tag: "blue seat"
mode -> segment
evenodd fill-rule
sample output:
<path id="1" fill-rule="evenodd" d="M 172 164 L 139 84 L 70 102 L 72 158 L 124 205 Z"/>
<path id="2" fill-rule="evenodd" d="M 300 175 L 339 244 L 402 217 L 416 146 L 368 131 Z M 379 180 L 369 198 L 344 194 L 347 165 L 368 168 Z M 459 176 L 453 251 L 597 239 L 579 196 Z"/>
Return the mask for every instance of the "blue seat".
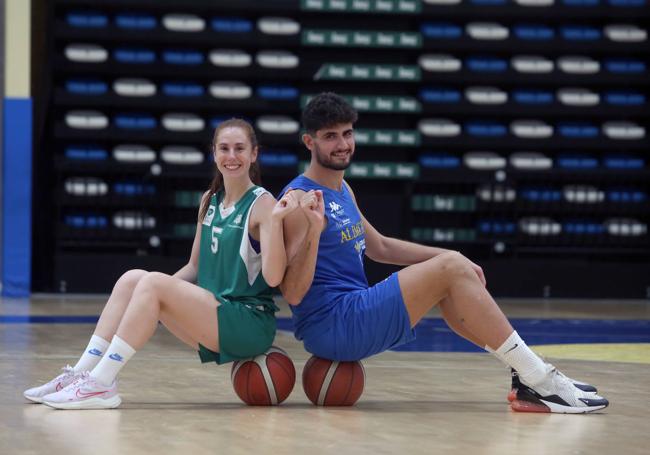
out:
<path id="1" fill-rule="evenodd" d="M 522 40 L 532 40 L 539 41 L 552 40 L 555 36 L 555 32 L 553 28 L 541 25 L 522 25 L 514 26 L 513 30 L 515 37 Z"/>
<path id="2" fill-rule="evenodd" d="M 292 167 L 298 165 L 298 158 L 295 154 L 290 152 L 272 151 L 263 151 L 260 155 L 260 160 L 262 165 L 272 167 Z"/>
<path id="3" fill-rule="evenodd" d="M 249 20 L 241 18 L 231 17 L 216 17 L 211 21 L 211 25 L 214 31 L 218 32 L 227 33 L 250 33 L 253 29 L 253 23 Z"/>
<path id="4" fill-rule="evenodd" d="M 590 222 L 578 221 L 568 221 L 563 224 L 563 231 L 570 234 L 577 234 L 596 235 L 601 234 L 605 232 L 605 228 L 602 224 Z"/>
<path id="5" fill-rule="evenodd" d="M 457 39 L 461 37 L 463 33 L 463 31 L 461 27 L 451 23 L 423 23 L 420 28 L 423 36 L 427 38 L 438 39 Z"/>
<path id="6" fill-rule="evenodd" d="M 234 114 L 215 117 L 213 117 L 210 121 L 210 125 L 213 129 L 217 127 L 221 123 L 232 118 L 238 118 L 242 119 L 246 121 L 252 125 L 254 122 L 249 118 L 241 114 L 233 113 Z"/>
<path id="7" fill-rule="evenodd" d="M 467 122 L 464 127 L 466 133 L 472 136 L 489 137 L 501 137 L 507 135 L 507 128 L 505 125 L 495 122 L 480 122 L 477 121 L 473 122 Z"/>
<path id="8" fill-rule="evenodd" d="M 643 158 L 634 157 L 626 156 L 613 156 L 604 158 L 604 163 L 605 167 L 612 169 L 629 169 L 627 170 L 641 169 L 645 166 L 645 162 Z"/>
<path id="9" fill-rule="evenodd" d="M 460 102 L 461 98 L 461 94 L 459 90 L 443 88 L 430 88 L 426 89 L 422 89 L 419 93 L 419 96 L 422 101 L 426 103 L 456 103 Z"/>
<path id="10" fill-rule="evenodd" d="M 213 129 L 217 127 L 218 127 L 219 124 L 227 120 L 232 117 L 237 117 L 233 115 L 234 116 L 229 116 L 213 117 L 210 121 L 210 125 Z"/>
<path id="11" fill-rule="evenodd" d="M 124 129 L 154 129 L 157 125 L 157 120 L 152 116 L 145 114 L 119 114 L 115 116 L 115 123 L 116 127 Z"/>
<path id="12" fill-rule="evenodd" d="M 536 105 L 549 104 L 553 103 L 554 99 L 554 95 L 551 91 L 535 90 L 515 90 L 512 94 L 513 98 L 517 103 L 522 104 L 534 104 Z"/>
<path id="13" fill-rule="evenodd" d="M 637 60 L 621 59 L 610 59 L 605 61 L 605 66 L 607 70 L 613 73 L 642 73 L 646 71 L 646 66 L 645 62 Z"/>
<path id="14" fill-rule="evenodd" d="M 558 130 L 560 135 L 565 137 L 576 138 L 593 138 L 599 136 L 599 128 L 593 124 L 587 123 L 572 123 L 568 122 L 566 123 L 560 123 L 558 126 Z"/>
<path id="15" fill-rule="evenodd" d="M 156 194 L 156 187 L 152 184 L 145 184 L 134 182 L 118 182 L 113 185 L 113 190 L 116 194 L 126 196 L 136 196 L 147 195 L 151 196 Z"/>
<path id="16" fill-rule="evenodd" d="M 600 30 L 592 27 L 578 26 L 565 26 L 561 28 L 561 34 L 564 39 L 570 41 L 592 41 L 601 39 L 602 35 Z"/>
<path id="17" fill-rule="evenodd" d="M 519 193 L 521 198 L 526 200 L 538 202 L 553 202 L 562 200 L 562 195 L 561 191 L 549 188 L 525 188 L 519 191 Z"/>
<path id="18" fill-rule="evenodd" d="M 65 86 L 67 91 L 71 93 L 77 94 L 88 95 L 100 95 L 106 93 L 108 90 L 108 85 L 104 82 L 100 80 L 71 79 L 66 81 Z"/>
<path id="19" fill-rule="evenodd" d="M 157 27 L 157 21 L 155 17 L 150 15 L 142 14 L 118 14 L 115 18 L 115 23 L 118 28 L 141 30 L 149 30 L 153 29 Z"/>
<path id="20" fill-rule="evenodd" d="M 108 224 L 107 218 L 104 216 L 91 215 L 83 214 L 74 214 L 65 216 L 65 224 L 70 227 L 77 228 L 85 228 L 98 229 L 105 228 Z"/>
<path id="21" fill-rule="evenodd" d="M 257 95 L 259 98 L 273 100 L 289 100 L 297 98 L 299 95 L 299 91 L 296 87 L 277 85 L 260 85 L 256 90 Z"/>
<path id="22" fill-rule="evenodd" d="M 642 105 L 646 103 L 646 99 L 645 94 L 638 92 L 613 91 L 605 93 L 605 99 L 607 103 L 614 105 Z"/>
<path id="23" fill-rule="evenodd" d="M 424 154 L 419 157 L 419 162 L 421 166 L 428 168 L 443 168 L 447 169 L 460 167 L 460 159 L 457 157 L 449 154 L 443 153 L 427 153 L 429 154 Z"/>
<path id="24" fill-rule="evenodd" d="M 66 20 L 67 24 L 73 27 L 84 28 L 102 28 L 106 27 L 108 23 L 108 19 L 106 15 L 98 12 L 82 12 L 79 11 L 75 12 L 71 12 L 66 15 Z"/>
<path id="25" fill-rule="evenodd" d="M 506 60 L 493 57 L 471 57 L 466 60 L 466 64 L 468 68 L 472 71 L 479 72 L 491 72 L 493 73 L 506 71 L 508 67 L 508 63 Z"/>
<path id="26" fill-rule="evenodd" d="M 584 155 L 560 155 L 556 161 L 559 167 L 567 169 L 594 169 L 599 166 L 598 159 L 590 156 Z"/>
<path id="27" fill-rule="evenodd" d="M 103 216 L 95 216 L 91 215 L 86 217 L 86 227 L 89 228 L 99 229 L 106 228 L 108 224 L 107 218 Z"/>
<path id="28" fill-rule="evenodd" d="M 187 97 L 198 97 L 204 95 L 204 87 L 198 84 L 190 83 L 177 83 L 170 82 L 166 83 L 163 83 L 162 88 L 163 93 L 168 96 Z"/>
<path id="29" fill-rule="evenodd" d="M 107 159 L 108 154 L 106 150 L 100 147 L 94 146 L 87 146 L 76 145 L 72 146 L 66 146 L 64 154 L 67 159 L 76 160 L 102 161 Z"/>
<path id="30" fill-rule="evenodd" d="M 611 6 L 620 7 L 641 7 L 646 6 L 646 0 L 608 0 L 608 2 Z"/>
<path id="31" fill-rule="evenodd" d="M 67 226 L 79 228 L 84 227 L 86 219 L 85 216 L 77 215 L 67 215 L 65 218 L 65 223 Z"/>
<path id="32" fill-rule="evenodd" d="M 563 4 L 567 6 L 587 7 L 591 7 L 596 6 L 600 4 L 600 0 L 562 0 Z"/>
<path id="33" fill-rule="evenodd" d="M 495 221 L 486 220 L 478 222 L 478 230 L 482 233 L 490 234 L 490 233 L 499 235 L 508 234 L 512 234 L 516 232 L 516 227 L 515 223 L 510 222 L 506 221 Z"/>
<path id="34" fill-rule="evenodd" d="M 148 49 L 130 48 L 121 48 L 115 50 L 113 55 L 116 60 L 122 63 L 137 64 L 147 64 L 155 62 L 156 58 L 156 55 L 154 51 Z"/>
<path id="35" fill-rule="evenodd" d="M 607 191 L 607 199 L 612 202 L 633 203 L 639 203 L 647 201 L 647 195 L 645 192 L 637 190 L 623 190 L 613 190 Z"/>
<path id="36" fill-rule="evenodd" d="M 205 58 L 204 54 L 199 51 L 187 51 L 171 50 L 167 50 L 162 52 L 163 61 L 168 64 L 185 65 L 199 65 L 203 63 Z"/>

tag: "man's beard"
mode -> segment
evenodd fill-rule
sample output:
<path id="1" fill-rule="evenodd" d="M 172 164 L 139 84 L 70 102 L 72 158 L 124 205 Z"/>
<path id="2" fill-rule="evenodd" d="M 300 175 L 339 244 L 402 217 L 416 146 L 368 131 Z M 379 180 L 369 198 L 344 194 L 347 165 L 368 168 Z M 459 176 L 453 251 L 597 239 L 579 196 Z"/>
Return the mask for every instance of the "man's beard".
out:
<path id="1" fill-rule="evenodd" d="M 325 168 L 338 171 L 347 169 L 350 166 L 353 153 L 350 154 L 350 158 L 347 162 L 337 163 L 332 162 L 329 156 L 322 156 L 319 146 L 315 144 L 315 153 L 316 159 L 319 164 Z"/>

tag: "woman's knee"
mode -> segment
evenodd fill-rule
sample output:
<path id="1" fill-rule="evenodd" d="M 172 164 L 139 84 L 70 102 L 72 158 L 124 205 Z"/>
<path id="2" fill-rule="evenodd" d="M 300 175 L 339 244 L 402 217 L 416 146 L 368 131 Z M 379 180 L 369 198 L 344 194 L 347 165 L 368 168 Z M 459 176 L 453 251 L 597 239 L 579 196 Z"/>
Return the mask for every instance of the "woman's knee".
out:
<path id="1" fill-rule="evenodd" d="M 156 287 L 161 280 L 161 276 L 164 276 L 164 274 L 157 272 L 147 272 L 141 277 L 137 283 L 139 287 Z"/>
<path id="2" fill-rule="evenodd" d="M 115 285 L 115 290 L 120 291 L 126 291 L 132 293 L 135 288 L 140 280 L 148 273 L 146 270 L 138 269 L 133 269 L 124 273 L 118 280 Z"/>
<path id="3" fill-rule="evenodd" d="M 134 292 L 138 292 L 157 293 L 155 294 L 161 293 L 162 289 L 170 276 L 163 273 L 157 272 L 147 272 L 138 281 Z"/>

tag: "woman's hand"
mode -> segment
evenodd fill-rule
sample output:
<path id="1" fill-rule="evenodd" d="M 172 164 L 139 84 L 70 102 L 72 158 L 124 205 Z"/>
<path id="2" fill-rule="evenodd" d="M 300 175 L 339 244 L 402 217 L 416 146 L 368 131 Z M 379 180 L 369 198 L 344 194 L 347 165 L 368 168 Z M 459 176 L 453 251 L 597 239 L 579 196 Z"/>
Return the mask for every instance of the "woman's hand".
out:
<path id="1" fill-rule="evenodd" d="M 293 191 L 289 190 L 284 195 L 276 204 L 272 211 L 272 217 L 277 220 L 283 220 L 288 214 L 292 212 L 299 207 L 300 202 L 298 198 Z"/>

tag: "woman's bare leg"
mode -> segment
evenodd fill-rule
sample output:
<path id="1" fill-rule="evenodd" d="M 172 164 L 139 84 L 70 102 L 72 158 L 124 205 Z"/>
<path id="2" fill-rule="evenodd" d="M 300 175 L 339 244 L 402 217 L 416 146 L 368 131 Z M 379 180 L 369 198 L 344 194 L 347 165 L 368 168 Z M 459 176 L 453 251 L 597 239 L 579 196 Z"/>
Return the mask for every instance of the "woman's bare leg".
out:
<path id="1" fill-rule="evenodd" d="M 108 300 L 105 305 L 95 329 L 94 334 L 110 342 L 117 329 L 124 314 L 135 289 L 138 283 L 148 272 L 144 270 L 136 269 L 126 271 L 117 281 Z"/>
<path id="2" fill-rule="evenodd" d="M 148 274 L 139 281 L 124 315 L 117 330 L 116 334 L 136 350 L 140 349 L 154 333 L 159 320 L 166 321 L 175 328 L 179 329 L 184 335 L 214 351 L 218 351 L 218 329 L 216 308 L 219 304 L 212 293 L 195 285 L 174 277 L 160 273 L 154 272 Z"/>

